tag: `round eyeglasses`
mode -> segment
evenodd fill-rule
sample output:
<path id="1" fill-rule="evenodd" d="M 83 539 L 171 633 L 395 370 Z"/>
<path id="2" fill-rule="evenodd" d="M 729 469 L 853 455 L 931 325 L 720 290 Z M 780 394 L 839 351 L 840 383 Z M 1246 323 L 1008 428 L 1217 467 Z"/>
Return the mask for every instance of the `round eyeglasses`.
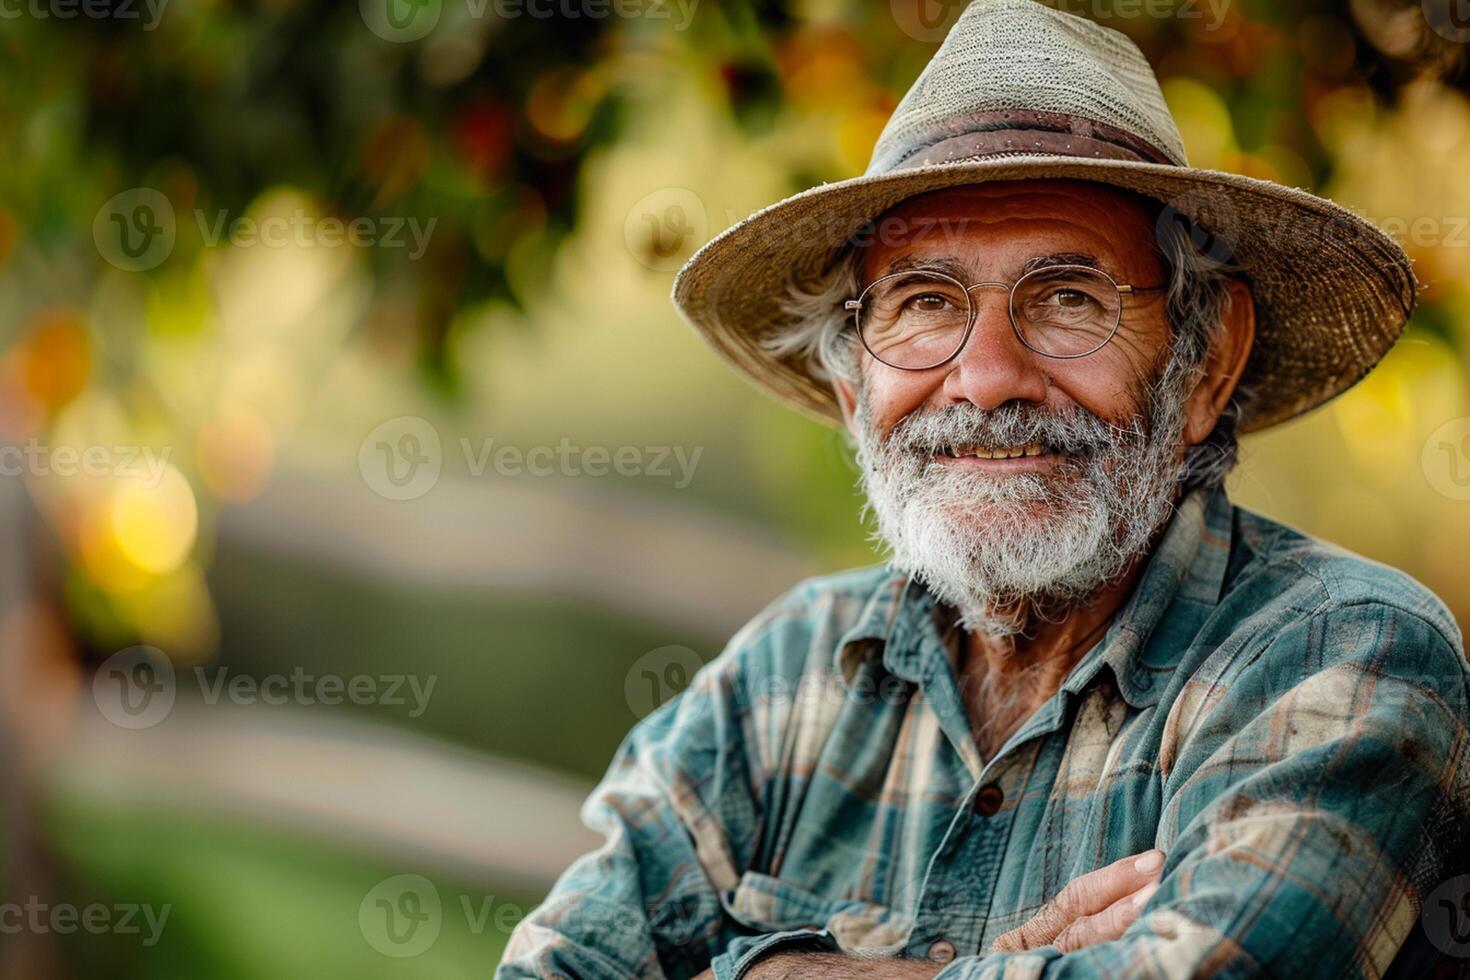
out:
<path id="1" fill-rule="evenodd" d="M 966 344 L 977 316 L 970 292 L 983 286 L 1009 289 L 1009 315 L 1017 337 L 1026 348 L 1052 358 L 1078 358 L 1097 352 L 1113 338 L 1120 325 L 1124 295 L 1165 289 L 1120 284 L 1102 270 L 1080 265 L 1054 265 L 1034 269 L 1014 283 L 982 282 L 967 286 L 945 274 L 934 272 L 900 272 L 883 276 L 868 285 L 857 299 L 845 301 L 844 308 L 853 312 L 859 336 L 865 348 L 880 361 L 894 368 L 917 371 L 938 367 L 955 357 Z"/>

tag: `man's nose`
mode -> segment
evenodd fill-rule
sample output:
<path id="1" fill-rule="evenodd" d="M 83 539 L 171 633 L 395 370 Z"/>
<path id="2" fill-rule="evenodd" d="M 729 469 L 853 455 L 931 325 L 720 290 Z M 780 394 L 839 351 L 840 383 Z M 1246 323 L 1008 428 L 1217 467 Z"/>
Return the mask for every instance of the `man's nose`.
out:
<path id="1" fill-rule="evenodd" d="M 971 295 L 975 310 L 975 322 L 965 346 L 951 363 L 944 381 L 944 394 L 951 403 L 968 401 L 985 410 L 993 410 L 1008 401 L 1018 399 L 1039 404 L 1046 399 L 1047 381 L 1039 363 L 1041 356 L 1024 346 L 1014 329 L 1009 312 L 1009 292 L 1005 289 L 986 285 L 972 290 Z"/>

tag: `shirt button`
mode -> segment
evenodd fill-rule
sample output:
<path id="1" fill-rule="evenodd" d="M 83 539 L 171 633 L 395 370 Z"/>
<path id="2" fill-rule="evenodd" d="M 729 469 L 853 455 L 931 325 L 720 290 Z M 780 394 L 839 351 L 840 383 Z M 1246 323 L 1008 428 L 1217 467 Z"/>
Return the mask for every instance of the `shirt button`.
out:
<path id="1" fill-rule="evenodd" d="M 954 944 L 947 939 L 941 939 L 933 945 L 929 947 L 929 958 L 936 962 L 950 962 L 954 957 Z"/>
<path id="2" fill-rule="evenodd" d="M 929 946 L 928 957 L 931 961 L 938 963 L 947 963 L 953 960 L 956 955 L 955 945 L 947 940 L 940 940 Z"/>
<path id="3" fill-rule="evenodd" d="M 1001 807 L 1004 801 L 1004 793 L 997 784 L 988 784 L 978 791 L 975 802 L 975 808 L 980 815 L 988 817 L 995 814 Z"/>

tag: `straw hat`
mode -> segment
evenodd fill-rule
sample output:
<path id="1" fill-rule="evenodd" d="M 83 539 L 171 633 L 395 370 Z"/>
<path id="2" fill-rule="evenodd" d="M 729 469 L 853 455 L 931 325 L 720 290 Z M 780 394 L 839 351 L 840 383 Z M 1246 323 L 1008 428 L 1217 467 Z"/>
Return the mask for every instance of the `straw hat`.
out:
<path id="1" fill-rule="evenodd" d="M 830 423 L 842 420 L 833 391 L 801 361 L 777 359 L 760 342 L 792 325 L 781 304 L 788 282 L 821 274 L 850 242 L 872 240 L 878 216 L 910 196 L 958 185 L 1027 178 L 1080 178 L 1134 191 L 1164 203 L 1159 220 L 1187 220 L 1211 233 L 1206 254 L 1232 261 L 1250 285 L 1257 309 L 1257 335 L 1241 382 L 1254 395 L 1241 431 L 1257 430 L 1309 410 L 1350 387 L 1370 370 L 1399 336 L 1415 302 L 1416 285 L 1409 259 L 1391 238 L 1348 210 L 1304 191 L 1234 174 L 1189 167 L 1180 135 L 1152 70 L 1138 48 L 1121 33 L 1031 0 L 974 0 L 888 121 L 863 176 L 813 188 L 765 208 L 711 240 L 688 261 L 674 282 L 673 299 L 682 314 L 721 354 L 768 391 Z"/>

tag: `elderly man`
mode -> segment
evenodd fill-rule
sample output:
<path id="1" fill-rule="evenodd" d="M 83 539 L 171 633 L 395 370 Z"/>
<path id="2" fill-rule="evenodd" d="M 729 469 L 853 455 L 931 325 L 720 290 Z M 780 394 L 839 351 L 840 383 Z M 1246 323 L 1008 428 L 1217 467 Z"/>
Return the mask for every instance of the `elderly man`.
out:
<path id="1" fill-rule="evenodd" d="M 513 937 L 499 976 L 932 977 L 1131 975 L 1422 976 L 1444 956 L 1470 952 L 1456 903 L 1466 901 L 1470 781 L 1466 666 L 1460 633 L 1443 604 L 1413 579 L 1231 505 L 1222 487 L 1240 432 L 1267 426 L 1321 404 L 1358 380 L 1392 344 L 1413 305 L 1414 281 L 1404 253 L 1371 226 L 1306 192 L 1186 166 L 1179 136 L 1143 56 L 1119 34 L 1026 0 L 976 0 L 894 114 L 863 177 L 801 193 L 731 229 L 693 258 L 674 287 L 683 314 L 740 368 L 779 395 L 851 430 L 888 564 L 802 584 L 754 619 L 681 695 L 635 728 L 584 813 L 607 843 L 577 863 Z"/>

